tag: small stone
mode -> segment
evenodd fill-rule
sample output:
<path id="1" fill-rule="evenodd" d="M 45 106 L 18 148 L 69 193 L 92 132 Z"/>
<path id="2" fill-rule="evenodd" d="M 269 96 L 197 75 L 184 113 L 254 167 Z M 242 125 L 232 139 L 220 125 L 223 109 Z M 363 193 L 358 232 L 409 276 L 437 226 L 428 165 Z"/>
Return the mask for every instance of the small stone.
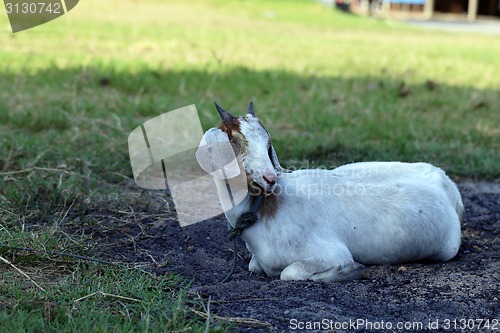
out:
<path id="1" fill-rule="evenodd" d="M 399 97 L 406 97 L 410 95 L 411 93 L 410 87 L 406 84 L 407 83 L 402 82 L 399 87 L 398 92 L 399 93 L 397 93 Z"/>
<path id="2" fill-rule="evenodd" d="M 290 314 L 290 310 L 285 310 L 284 313 L 284 315 L 286 315 Z"/>
<path id="3" fill-rule="evenodd" d="M 109 86 L 111 81 L 110 80 L 108 77 L 103 77 L 99 80 L 99 84 L 102 88 L 103 87 Z"/>
<path id="4" fill-rule="evenodd" d="M 433 91 L 437 89 L 438 88 L 438 84 L 435 82 L 431 80 L 427 80 L 426 79 L 425 86 L 428 90 Z"/>
<path id="5" fill-rule="evenodd" d="M 187 249 L 188 252 L 194 252 L 196 250 L 195 246 L 188 246 Z"/>
<path id="6" fill-rule="evenodd" d="M 487 106 L 487 103 L 485 101 L 481 100 L 477 100 L 472 102 L 471 103 L 471 108 L 475 110 L 482 108 Z"/>
<path id="7" fill-rule="evenodd" d="M 403 266 L 401 266 L 398 268 L 398 272 L 403 272 L 403 273 L 408 271 L 407 267 Z"/>
<path id="8" fill-rule="evenodd" d="M 378 88 L 378 83 L 376 82 L 370 82 L 365 85 L 366 90 L 373 90 Z"/>

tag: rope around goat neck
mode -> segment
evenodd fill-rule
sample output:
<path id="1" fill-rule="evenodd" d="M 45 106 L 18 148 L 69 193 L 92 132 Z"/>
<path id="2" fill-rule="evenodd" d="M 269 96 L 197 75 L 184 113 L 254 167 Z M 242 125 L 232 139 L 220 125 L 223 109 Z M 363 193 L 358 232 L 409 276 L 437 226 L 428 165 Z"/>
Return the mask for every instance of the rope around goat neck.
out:
<path id="1" fill-rule="evenodd" d="M 228 274 L 220 283 L 225 283 L 231 280 L 231 278 L 234 273 L 236 269 L 237 261 L 237 247 L 236 240 L 243 232 L 246 228 L 250 227 L 255 224 L 258 220 L 257 212 L 259 208 L 262 201 L 262 197 L 258 196 L 253 198 L 253 201 L 249 212 L 243 213 L 238 219 L 234 227 L 230 225 L 229 236 L 229 240 L 233 242 L 233 262 L 231 270 Z"/>

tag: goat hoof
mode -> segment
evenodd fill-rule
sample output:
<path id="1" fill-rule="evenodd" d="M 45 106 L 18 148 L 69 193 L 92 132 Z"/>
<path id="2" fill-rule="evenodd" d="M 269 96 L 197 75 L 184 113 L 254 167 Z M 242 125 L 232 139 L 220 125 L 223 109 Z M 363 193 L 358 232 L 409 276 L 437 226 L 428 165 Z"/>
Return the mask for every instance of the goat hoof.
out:
<path id="1" fill-rule="evenodd" d="M 369 278 L 369 274 L 365 266 L 356 262 L 351 262 L 344 266 L 340 266 L 334 267 L 324 272 L 319 273 L 312 275 L 312 280 L 316 281 L 333 282 L 347 281 L 354 280 L 365 279 Z"/>
<path id="2" fill-rule="evenodd" d="M 252 256 L 252 257 L 249 264 L 249 271 L 257 274 L 261 274 L 265 271 L 263 269 L 257 260 L 256 260 L 254 256 Z"/>

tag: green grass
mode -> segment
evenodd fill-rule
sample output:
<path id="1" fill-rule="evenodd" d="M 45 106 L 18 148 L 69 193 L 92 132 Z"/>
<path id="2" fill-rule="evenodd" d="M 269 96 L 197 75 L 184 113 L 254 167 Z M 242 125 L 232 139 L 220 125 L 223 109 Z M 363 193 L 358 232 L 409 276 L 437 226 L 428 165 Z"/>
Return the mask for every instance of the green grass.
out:
<path id="1" fill-rule="evenodd" d="M 452 177 L 500 180 L 500 79 L 500 44 L 496 36 L 457 34 L 415 29 L 396 23 L 342 14 L 310 1 L 218 0 L 177 1 L 85 0 L 65 16 L 44 25 L 14 35 L 8 32 L 6 15 L 0 15 L 0 159 L 0 242 L 12 245 L 98 256 L 100 251 L 85 227 L 107 223 L 94 212 L 109 206 L 106 215 L 138 203 L 123 194 L 132 178 L 127 149 L 127 135 L 143 121 L 185 105 L 196 104 L 205 130 L 219 123 L 212 102 L 216 101 L 235 114 L 245 112 L 248 101 L 253 99 L 257 113 L 273 136 L 274 143 L 283 164 L 296 167 L 308 164 L 331 167 L 354 161 L 381 160 L 428 161 L 445 169 Z M 77 327 L 98 331 L 120 330 L 181 330 L 187 327 L 204 328 L 204 319 L 195 315 L 183 317 L 192 308 L 200 307 L 171 276 L 153 277 L 136 270 L 132 271 L 92 264 L 87 266 L 74 260 L 56 261 L 59 269 L 54 273 L 51 256 L 0 249 L 0 255 L 12 261 L 48 290 L 44 294 L 6 264 L 0 264 L 0 325 L 12 331 L 71 331 Z M 141 302 L 126 302 L 114 297 L 95 296 L 73 304 L 74 300 L 97 291 L 133 298 Z M 173 293 L 158 292 L 172 287 Z"/>
<path id="2" fill-rule="evenodd" d="M 147 262 L 136 262 L 132 264 L 106 264 L 80 259 L 73 255 L 96 256 L 112 245 L 106 241 L 106 233 L 126 232 L 128 226 L 135 225 L 139 215 L 152 219 L 157 215 L 167 216 L 163 208 L 150 206 L 144 195 L 137 199 L 137 194 L 123 195 L 124 185 L 120 189 L 109 184 L 86 185 L 81 180 L 85 178 L 68 171 L 68 178 L 54 181 L 67 173 L 54 169 L 34 168 L 29 170 L 31 182 L 23 188 L 8 186 L 2 195 L 0 233 L 0 304 L 0 324 L 3 332 L 73 332 L 77 331 L 96 332 L 171 332 L 179 331 L 210 332 L 220 332 L 228 324 L 211 322 L 208 328 L 200 313 L 206 313 L 205 301 L 189 292 L 189 285 L 183 278 L 169 274 L 157 276 L 143 270 L 154 266 Z M 123 214 L 130 207 L 134 207 L 134 214 Z M 36 252 L 23 250 L 27 248 L 36 249 Z M 51 177 L 50 173 L 56 173 L 59 177 Z M 16 267 L 30 277 L 23 276 Z M 65 256 L 53 252 L 70 254 Z"/>
<path id="3" fill-rule="evenodd" d="M 32 288 L 18 279 L 15 273 L 8 272 L 3 274 L 5 279 L 9 279 L 7 286 L 3 280 L 0 289 L 2 296 L 0 319 L 3 332 L 38 332 L 44 330 L 55 332 L 138 332 L 172 332 L 185 330 L 203 332 L 205 328 L 194 319 L 193 313 L 185 312 L 186 306 L 193 302 L 188 300 L 188 294 L 183 290 L 179 291 L 180 280 L 172 277 L 153 277 L 141 272 L 132 270 L 101 268 L 77 265 L 70 273 L 65 266 L 57 267 L 47 263 L 46 267 L 40 267 L 45 271 L 41 280 L 49 278 L 53 281 L 43 283 L 50 288 L 44 292 Z M 35 271 L 30 270 L 31 275 L 36 279 L 40 275 Z"/>
<path id="4" fill-rule="evenodd" d="M 453 176 L 496 179 L 500 176 L 498 159 L 499 139 L 499 58 L 500 44 L 495 36 L 463 35 L 411 29 L 400 24 L 340 14 L 322 6 L 304 1 L 213 1 L 184 4 L 180 1 L 136 3 L 129 1 L 99 3 L 88 1 L 61 19 L 20 34 L 3 33 L 0 57 L 2 76 L 0 97 L 1 123 L 7 126 L 3 140 L 17 141 L 18 131 L 44 136 L 53 131 L 76 146 L 102 147 L 103 151 L 117 151 L 120 156 L 110 155 L 114 171 L 130 175 L 123 137 L 135 126 L 147 119 L 178 107 L 193 103 L 197 104 L 205 129 L 217 123 L 212 103 L 215 99 L 234 113 L 243 112 L 249 100 L 253 98 L 258 113 L 273 135 L 281 159 L 285 161 L 314 159 L 332 165 L 361 160 L 385 160 L 428 161 L 443 167 Z M 410 95 L 404 98 L 397 95 L 402 82 L 409 87 Z M 110 86 L 102 88 L 98 83 L 102 77 L 110 78 Z M 436 83 L 436 90 L 425 88 L 428 81 Z M 88 132 L 99 137 L 86 138 Z M 94 149 L 97 160 L 102 160 Z"/>

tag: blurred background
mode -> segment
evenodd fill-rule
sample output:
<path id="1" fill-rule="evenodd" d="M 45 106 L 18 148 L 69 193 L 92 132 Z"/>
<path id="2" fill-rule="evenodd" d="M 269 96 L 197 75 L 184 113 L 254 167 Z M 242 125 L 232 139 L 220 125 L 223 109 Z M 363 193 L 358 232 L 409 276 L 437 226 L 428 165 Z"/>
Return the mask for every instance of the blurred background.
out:
<path id="1" fill-rule="evenodd" d="M 130 178 L 126 145 L 127 134 L 145 120 L 182 106 L 196 103 L 205 129 L 218 124 L 213 100 L 236 114 L 244 112 L 249 101 L 254 100 L 257 113 L 272 134 L 278 153 L 285 164 L 301 164 L 306 160 L 331 167 L 352 161 L 375 160 L 429 161 L 443 167 L 454 176 L 496 178 L 500 176 L 499 139 L 500 40 L 496 35 L 418 29 L 395 21 L 352 15 L 334 9 L 332 4 L 309 1 L 210 0 L 206 1 L 100 1 L 86 0 L 61 18 L 20 33 L 10 34 L 6 15 L 0 16 L 2 28 L 0 58 L 1 85 L 0 94 L 0 120 L 2 127 L 0 171 L 36 166 L 76 168 L 88 163 L 88 171 L 107 180 L 117 173 Z"/>
<path id="2" fill-rule="evenodd" d="M 485 17 L 496 20 L 499 10 L 478 0 L 476 11 L 468 9 L 475 1 L 395 2 L 321 2 L 305 0 L 84 0 L 65 15 L 38 27 L 13 34 L 6 13 L 0 10 L 0 256 L 6 256 L 48 290 L 43 292 L 8 265 L 0 265 L 0 320 L 5 331 L 96 331 L 147 330 L 168 331 L 203 330 L 204 318 L 186 314 L 185 308 L 193 306 L 180 280 L 169 275 L 153 276 L 138 270 L 121 270 L 55 258 L 45 250 L 102 256 L 118 237 L 160 267 L 165 265 L 137 247 L 131 234 L 143 234 L 142 226 L 161 228 L 176 216 L 167 194 L 143 192 L 134 184 L 127 146 L 127 135 L 143 122 L 179 107 L 196 104 L 204 130 L 220 123 L 213 101 L 234 114 L 244 114 L 251 99 L 257 114 L 270 132 L 282 165 L 295 168 L 320 166 L 330 168 L 350 162 L 377 160 L 426 161 L 443 168 L 454 180 L 500 180 L 500 35 L 494 33 L 500 24 L 495 20 L 475 30 Z M 445 13 L 460 32 L 441 29 L 443 22 L 420 20 Z M 139 260 L 131 255 L 115 252 L 123 262 Z M 95 289 L 108 292 L 107 299 L 95 297 Z M 413 26 L 391 18 L 395 17 L 413 19 Z M 38 251 L 20 252 L 19 248 L 32 248 Z M 141 326 L 131 326 L 134 318 Z M 130 296 L 127 300 L 113 294 Z M 416 24 L 434 27 L 420 28 Z"/>

